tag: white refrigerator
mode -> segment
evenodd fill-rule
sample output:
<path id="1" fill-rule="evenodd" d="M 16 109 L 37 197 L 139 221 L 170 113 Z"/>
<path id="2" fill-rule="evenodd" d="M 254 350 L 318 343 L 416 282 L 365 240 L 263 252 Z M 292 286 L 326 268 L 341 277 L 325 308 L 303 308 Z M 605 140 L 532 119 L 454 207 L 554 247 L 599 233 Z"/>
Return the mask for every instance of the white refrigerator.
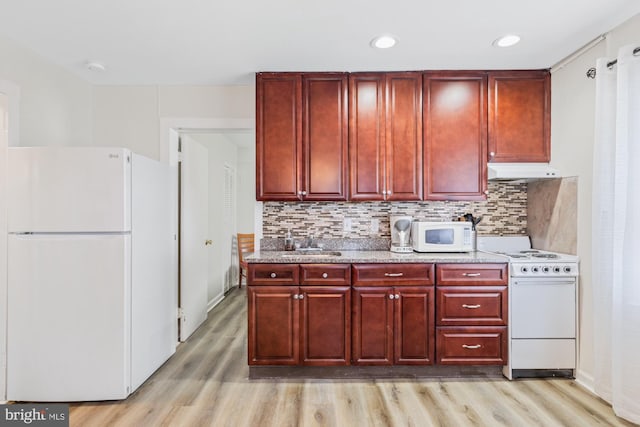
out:
<path id="1" fill-rule="evenodd" d="M 9 148 L 8 278 L 7 399 L 17 401 L 87 401 L 124 399 L 135 390 L 174 353 L 177 340 L 177 277 L 174 258 L 175 235 L 170 194 L 170 174 L 168 166 L 121 148 L 40 147 Z"/>

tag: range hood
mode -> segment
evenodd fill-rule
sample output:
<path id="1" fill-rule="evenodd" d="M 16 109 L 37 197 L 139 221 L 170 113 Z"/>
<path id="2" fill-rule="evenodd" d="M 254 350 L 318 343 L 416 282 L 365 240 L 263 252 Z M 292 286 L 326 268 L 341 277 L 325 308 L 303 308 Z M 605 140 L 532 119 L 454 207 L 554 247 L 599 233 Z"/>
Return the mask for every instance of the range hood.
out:
<path id="1" fill-rule="evenodd" d="M 517 181 L 526 182 L 544 179 L 561 178 L 560 172 L 552 167 L 547 163 L 488 163 L 488 180 L 495 181 Z"/>

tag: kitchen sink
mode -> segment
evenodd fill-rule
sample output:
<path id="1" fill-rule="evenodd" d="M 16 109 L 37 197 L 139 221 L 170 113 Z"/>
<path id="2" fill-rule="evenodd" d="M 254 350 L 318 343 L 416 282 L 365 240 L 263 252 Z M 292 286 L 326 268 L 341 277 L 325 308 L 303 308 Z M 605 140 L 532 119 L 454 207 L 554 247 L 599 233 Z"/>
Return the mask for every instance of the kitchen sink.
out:
<path id="1" fill-rule="evenodd" d="M 282 257 L 329 257 L 342 256 L 341 252 L 335 251 L 330 251 L 316 250 L 312 251 L 308 250 L 297 250 L 289 252 L 282 254 Z"/>

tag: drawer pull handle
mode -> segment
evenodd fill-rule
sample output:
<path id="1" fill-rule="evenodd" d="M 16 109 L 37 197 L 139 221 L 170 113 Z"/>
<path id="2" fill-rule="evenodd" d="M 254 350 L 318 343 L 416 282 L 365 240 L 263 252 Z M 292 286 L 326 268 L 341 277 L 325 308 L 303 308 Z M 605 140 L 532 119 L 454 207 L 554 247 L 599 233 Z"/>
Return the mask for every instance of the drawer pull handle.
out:
<path id="1" fill-rule="evenodd" d="M 322 278 L 326 278 L 324 279 L 328 278 L 328 274 L 326 272 L 322 274 Z"/>
<path id="2" fill-rule="evenodd" d="M 463 344 L 462 347 L 466 349 L 477 349 L 483 347 L 479 344 L 475 345 L 471 345 Z"/>
<path id="3" fill-rule="evenodd" d="M 480 304 L 470 305 L 466 304 L 462 304 L 462 307 L 468 309 L 477 309 L 481 307 L 481 305 Z"/>
<path id="4" fill-rule="evenodd" d="M 481 275 L 481 273 L 463 273 L 463 276 L 470 277 L 477 277 Z"/>
<path id="5" fill-rule="evenodd" d="M 403 273 L 401 272 L 399 273 L 384 273 L 385 277 L 399 277 L 403 276 Z"/>
<path id="6" fill-rule="evenodd" d="M 277 276 L 277 274 L 273 272 L 270 274 L 271 279 L 272 278 L 276 278 Z"/>

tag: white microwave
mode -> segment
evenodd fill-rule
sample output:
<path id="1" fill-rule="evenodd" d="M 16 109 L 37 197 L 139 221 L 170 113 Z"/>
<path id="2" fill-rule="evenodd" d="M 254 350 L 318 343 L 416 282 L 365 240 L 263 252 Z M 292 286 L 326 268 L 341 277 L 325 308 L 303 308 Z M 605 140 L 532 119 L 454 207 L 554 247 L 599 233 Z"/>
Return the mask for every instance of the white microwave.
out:
<path id="1" fill-rule="evenodd" d="M 417 252 L 468 252 L 473 251 L 472 242 L 472 227 L 470 222 L 459 222 L 412 222 L 411 237 L 413 250 Z"/>

